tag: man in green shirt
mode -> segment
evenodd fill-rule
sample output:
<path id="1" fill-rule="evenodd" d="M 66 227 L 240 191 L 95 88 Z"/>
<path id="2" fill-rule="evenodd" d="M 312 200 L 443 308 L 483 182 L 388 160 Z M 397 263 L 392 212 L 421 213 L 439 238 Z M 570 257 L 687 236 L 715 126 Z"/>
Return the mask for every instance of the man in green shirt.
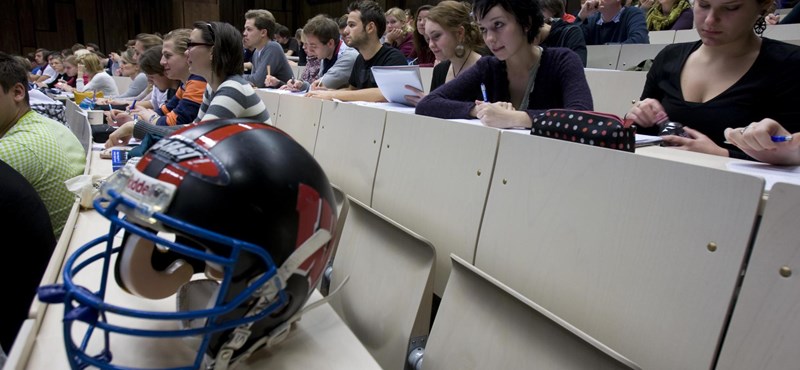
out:
<path id="1" fill-rule="evenodd" d="M 78 140 L 68 128 L 31 110 L 29 103 L 27 73 L 22 64 L 12 56 L 0 52 L 0 158 L 25 177 L 33 186 L 45 204 L 51 220 L 55 237 L 59 237 L 64 226 L 75 198 L 64 183 L 67 179 L 80 175 L 84 172 L 86 153 Z"/>

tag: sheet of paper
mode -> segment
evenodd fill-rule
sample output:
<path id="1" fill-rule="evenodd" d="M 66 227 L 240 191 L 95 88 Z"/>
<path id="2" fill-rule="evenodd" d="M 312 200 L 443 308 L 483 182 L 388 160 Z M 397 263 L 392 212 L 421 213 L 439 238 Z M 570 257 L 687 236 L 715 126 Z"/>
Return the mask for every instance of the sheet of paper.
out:
<path id="1" fill-rule="evenodd" d="M 389 102 L 403 104 L 407 104 L 404 96 L 414 94 L 404 86 L 408 85 L 414 87 L 420 90 L 424 90 L 418 65 L 410 66 L 376 66 L 371 68 L 375 80 L 382 94 Z"/>
<path id="2" fill-rule="evenodd" d="M 639 147 L 651 145 L 656 145 L 660 144 L 663 140 L 660 136 L 644 135 L 640 134 L 636 134 L 635 137 L 636 147 Z"/>
<path id="3" fill-rule="evenodd" d="M 742 173 L 761 177 L 765 179 L 765 188 L 768 192 L 775 183 L 782 182 L 800 185 L 800 166 L 777 166 L 756 162 L 740 162 L 730 162 L 726 164 L 727 169 L 734 172 Z"/>

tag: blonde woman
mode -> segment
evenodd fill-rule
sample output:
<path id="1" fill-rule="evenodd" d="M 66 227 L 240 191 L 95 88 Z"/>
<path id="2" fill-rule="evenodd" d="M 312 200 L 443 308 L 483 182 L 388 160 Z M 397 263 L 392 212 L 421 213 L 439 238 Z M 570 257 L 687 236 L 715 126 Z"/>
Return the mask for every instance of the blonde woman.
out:
<path id="1" fill-rule="evenodd" d="M 693 15 L 692 6 L 688 0 L 658 0 L 647 12 L 646 17 L 647 31 L 674 30 L 691 29 L 693 22 Z"/>
<path id="2" fill-rule="evenodd" d="M 141 93 L 147 89 L 148 83 L 147 77 L 141 70 L 138 63 L 136 53 L 133 49 L 129 49 L 121 55 L 120 71 L 122 76 L 127 77 L 133 80 L 128 89 L 122 94 L 116 97 L 119 99 L 130 99 L 138 97 Z"/>
<path id="3" fill-rule="evenodd" d="M 413 59 L 414 50 L 413 35 L 413 30 L 408 24 L 407 16 L 404 10 L 394 7 L 385 12 L 386 21 L 385 44 L 399 50 L 408 59 Z"/>
<path id="4" fill-rule="evenodd" d="M 116 84 L 112 77 L 102 68 L 99 58 L 94 53 L 84 53 L 76 58 L 78 70 L 75 90 L 80 92 L 91 91 L 102 91 L 104 96 L 115 96 L 119 94 Z M 88 84 L 84 84 L 84 76 L 88 76 L 89 80 Z M 65 88 L 66 91 L 72 91 L 72 88 Z"/>

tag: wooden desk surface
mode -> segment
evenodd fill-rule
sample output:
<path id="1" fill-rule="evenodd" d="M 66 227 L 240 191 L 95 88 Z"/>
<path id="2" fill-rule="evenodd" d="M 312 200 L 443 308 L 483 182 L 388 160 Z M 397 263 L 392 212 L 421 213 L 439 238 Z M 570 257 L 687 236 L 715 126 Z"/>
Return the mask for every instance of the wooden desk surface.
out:
<path id="1" fill-rule="evenodd" d="M 296 328 L 285 341 L 269 351 L 256 352 L 241 369 L 279 368 L 283 369 L 381 369 L 378 364 L 350 330 L 327 303 L 305 314 L 297 324 Z M 31 356 L 17 354 L 14 358 L 19 362 L 8 364 L 10 369 L 69 369 L 63 338 L 63 305 L 49 305 L 38 330 L 30 330 L 29 335 L 34 336 L 33 341 L 26 338 L 17 339 L 19 344 L 30 343 L 30 347 L 14 351 Z M 129 366 L 150 367 L 159 367 L 185 365 L 193 356 L 192 350 L 179 339 L 166 340 L 136 340 L 128 338 L 116 337 L 114 354 L 116 359 Z M 84 210 L 79 215 L 67 255 L 71 255 L 77 248 L 108 231 L 108 221 L 94 210 Z M 114 283 L 109 282 L 108 300 L 118 304 L 122 302 L 131 304 L 125 306 L 153 310 L 174 310 L 174 297 L 156 301 L 141 299 L 125 293 Z M 92 155 L 91 174 L 106 174 L 111 172 L 110 160 L 101 160 L 96 150 Z M 81 273 L 92 275 L 92 279 L 78 280 L 91 288 L 97 277 L 90 268 Z M 316 291 L 309 301 L 315 301 L 322 296 Z M 118 323 L 131 323 L 129 318 L 119 318 Z"/>

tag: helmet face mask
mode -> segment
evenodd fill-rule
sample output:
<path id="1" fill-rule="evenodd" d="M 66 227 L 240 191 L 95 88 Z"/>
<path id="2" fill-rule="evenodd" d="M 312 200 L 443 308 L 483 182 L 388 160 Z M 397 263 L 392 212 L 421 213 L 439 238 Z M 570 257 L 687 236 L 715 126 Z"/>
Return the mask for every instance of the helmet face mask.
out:
<path id="1" fill-rule="evenodd" d="M 40 299 L 48 303 L 65 302 L 64 334 L 68 357 L 73 369 L 87 365 L 100 368 L 119 368 L 139 365 L 115 362 L 112 353 L 127 352 L 125 338 L 115 342 L 116 337 L 188 339 L 197 355 L 175 368 L 196 368 L 217 362 L 234 363 L 275 336 L 283 334 L 287 321 L 301 309 L 319 282 L 332 250 L 331 236 L 336 222 L 333 194 L 326 176 L 311 155 L 283 132 L 271 126 L 239 120 L 219 120 L 191 126 L 159 141 L 135 166 L 127 166 L 111 176 L 101 190 L 102 199 L 95 201 L 95 209 L 111 222 L 109 233 L 83 246 L 66 261 L 63 286 L 55 287 L 49 299 L 40 289 Z M 177 292 L 178 311 L 173 303 L 162 310 L 124 307 L 130 302 L 153 308 L 149 300 L 169 301 Z M 100 279 L 80 276 L 100 271 Z M 125 318 L 122 325 L 112 320 L 117 317 Z M 115 236 L 124 230 L 121 244 Z M 107 282 L 112 274 L 118 286 Z M 174 238 L 164 238 L 165 233 L 174 234 Z M 138 324 L 126 326 L 130 320 Z"/>

